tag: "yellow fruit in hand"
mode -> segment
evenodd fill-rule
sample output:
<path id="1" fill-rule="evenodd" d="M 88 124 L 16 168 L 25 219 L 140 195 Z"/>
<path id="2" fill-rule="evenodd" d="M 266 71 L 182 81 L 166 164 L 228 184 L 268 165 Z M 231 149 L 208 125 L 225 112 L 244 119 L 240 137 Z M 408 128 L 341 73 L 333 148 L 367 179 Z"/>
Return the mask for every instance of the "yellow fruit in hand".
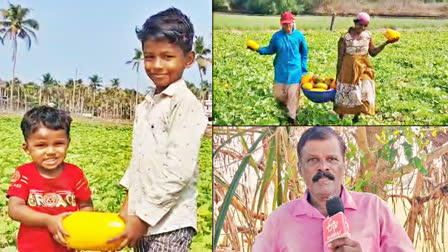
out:
<path id="1" fill-rule="evenodd" d="M 327 90 L 328 89 L 328 85 L 324 83 L 318 83 L 313 86 L 316 88 Z"/>
<path id="2" fill-rule="evenodd" d="M 82 211 L 78 211 L 63 219 L 62 224 L 64 229 L 70 236 L 66 238 L 68 247 L 79 250 L 98 250 L 102 251 L 118 249 L 121 241 L 113 243 L 107 244 L 107 241 L 122 233 L 125 229 L 125 223 L 117 214 L 111 213 L 92 212 Z"/>
<path id="3" fill-rule="evenodd" d="M 248 47 L 253 50 L 258 51 L 260 47 L 258 43 L 252 40 L 248 40 L 246 43 L 247 47 Z"/>
<path id="4" fill-rule="evenodd" d="M 384 35 L 387 39 L 388 41 L 392 40 L 399 39 L 401 38 L 401 34 L 398 31 L 390 29 L 386 29 L 386 33 L 385 31 Z"/>
<path id="5" fill-rule="evenodd" d="M 318 88 L 312 88 L 311 91 L 323 92 L 328 90 L 325 89 L 319 88 Z"/>
<path id="6" fill-rule="evenodd" d="M 305 83 L 304 82 L 303 87 L 304 89 L 311 90 L 313 88 L 313 84 L 309 82 Z"/>

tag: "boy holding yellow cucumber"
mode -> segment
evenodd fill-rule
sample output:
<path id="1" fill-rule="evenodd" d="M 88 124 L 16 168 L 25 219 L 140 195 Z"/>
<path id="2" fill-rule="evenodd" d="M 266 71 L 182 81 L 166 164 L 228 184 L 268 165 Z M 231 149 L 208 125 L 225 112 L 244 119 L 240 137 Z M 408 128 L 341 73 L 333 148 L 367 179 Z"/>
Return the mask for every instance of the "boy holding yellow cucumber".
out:
<path id="1" fill-rule="evenodd" d="M 33 162 L 20 166 L 11 177 L 11 183 L 7 193 L 8 201 L 8 213 L 11 219 L 21 222 L 17 240 L 17 248 L 19 252 L 54 251 L 73 251 L 65 247 L 67 234 L 62 225 L 62 219 L 73 211 L 82 210 L 89 211 L 93 210 L 90 191 L 87 180 L 81 169 L 74 165 L 64 162 L 70 141 L 70 131 L 71 117 L 64 111 L 45 106 L 41 106 L 32 109 L 25 114 L 21 123 L 21 127 L 24 138 L 23 148 L 31 157 Z"/>
<path id="2" fill-rule="evenodd" d="M 135 115 L 132 146 L 132 156 L 130 164 L 120 183 L 129 191 L 119 213 L 126 222 L 126 230 L 108 242 L 120 241 L 122 246 L 134 247 L 134 251 L 187 251 L 192 239 L 196 232 L 197 220 L 196 186 L 198 173 L 197 164 L 201 138 L 207 124 L 207 119 L 202 105 L 187 87 L 182 77 L 184 70 L 192 65 L 195 57 L 192 49 L 194 34 L 193 26 L 188 17 L 176 8 L 170 8 L 149 17 L 141 29 L 136 30 L 137 36 L 142 44 L 145 71 L 156 87 L 155 91 L 147 95 L 142 103 L 137 106 Z"/>

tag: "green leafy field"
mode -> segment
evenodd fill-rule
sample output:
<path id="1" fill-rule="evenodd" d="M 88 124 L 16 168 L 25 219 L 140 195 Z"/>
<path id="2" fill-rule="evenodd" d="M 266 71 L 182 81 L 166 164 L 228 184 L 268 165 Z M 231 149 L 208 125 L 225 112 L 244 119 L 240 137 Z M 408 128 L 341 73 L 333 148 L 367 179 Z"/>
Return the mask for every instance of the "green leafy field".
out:
<path id="1" fill-rule="evenodd" d="M 359 124 L 382 125 L 446 125 L 448 121 L 448 45 L 448 28 L 426 29 L 401 29 L 402 38 L 399 42 L 387 46 L 384 51 L 374 58 L 370 57 L 375 71 L 377 116 L 362 116 Z M 214 96 L 213 119 L 215 125 L 286 125 L 286 112 L 274 99 L 272 93 L 272 84 L 274 76 L 273 61 L 274 56 L 262 56 L 245 48 L 246 39 L 256 40 L 262 46 L 268 45 L 274 31 L 245 30 L 214 30 L 214 48 L 213 91 Z M 318 29 L 304 32 L 309 47 L 308 70 L 312 73 L 336 76 L 337 40 L 347 29 L 340 29 L 334 32 Z M 300 125 L 320 125 L 325 124 L 348 125 L 352 124 L 350 116 L 341 121 L 332 110 L 332 103 L 318 104 L 310 101 L 302 95 L 297 119 Z M 384 42 L 383 29 L 372 30 L 375 46 Z"/>
<path id="2" fill-rule="evenodd" d="M 215 12 L 213 15 L 213 29 L 216 30 L 227 29 L 250 30 L 280 29 L 279 21 L 280 19 L 279 15 L 271 16 L 250 15 L 228 14 Z M 373 16 L 369 25 L 369 29 L 377 29 L 385 27 L 395 27 L 403 29 L 428 28 L 448 28 L 448 19 L 416 18 L 392 18 Z M 296 15 L 295 19 L 298 26 L 301 30 L 329 29 L 331 17 L 324 15 L 320 16 L 302 15 Z M 335 20 L 335 29 L 346 29 L 353 24 L 354 16 L 337 16 Z"/>
<path id="3" fill-rule="evenodd" d="M 93 201 L 95 209 L 99 211 L 118 212 L 126 192 L 119 185 L 119 181 L 128 165 L 131 155 L 132 126 L 126 125 L 115 125 L 107 123 L 78 122 L 76 119 L 71 128 L 71 145 L 68 152 L 66 161 L 77 165 L 83 169 L 89 181 L 93 194 Z M 6 116 L 0 118 L 0 195 L 0 246 L 0 250 L 15 251 L 15 239 L 18 228 L 18 223 L 8 218 L 6 194 L 9 185 L 9 178 L 17 166 L 30 161 L 29 157 L 22 151 L 21 146 L 23 139 L 19 126 L 21 118 L 17 117 Z M 200 170 L 200 177 L 198 183 L 198 233 L 195 237 L 192 244 L 192 251 L 198 251 L 211 250 L 212 206 L 212 168 L 211 151 L 212 145 L 210 137 L 204 137 L 202 141 L 199 164 Z"/>

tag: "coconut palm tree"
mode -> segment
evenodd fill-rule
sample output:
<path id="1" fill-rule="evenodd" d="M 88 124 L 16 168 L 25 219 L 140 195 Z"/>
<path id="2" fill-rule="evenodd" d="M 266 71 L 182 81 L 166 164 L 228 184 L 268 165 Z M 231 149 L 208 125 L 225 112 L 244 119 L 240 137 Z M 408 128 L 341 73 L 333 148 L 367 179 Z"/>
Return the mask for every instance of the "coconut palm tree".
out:
<path id="1" fill-rule="evenodd" d="M 200 84 L 200 99 L 205 100 L 208 98 L 208 95 L 210 91 L 211 87 L 210 83 L 207 81 L 202 81 Z"/>
<path id="2" fill-rule="evenodd" d="M 132 64 L 132 69 L 135 69 L 137 74 L 136 95 L 136 106 L 138 103 L 138 97 L 139 71 L 140 65 L 143 60 L 143 53 L 140 49 L 136 48 L 134 50 L 134 55 L 132 59 L 128 61 L 126 61 L 126 64 Z"/>
<path id="3" fill-rule="evenodd" d="M 193 83 L 186 81 L 185 80 L 186 84 L 186 85 L 195 96 L 199 99 L 200 99 L 200 91 Z"/>
<path id="4" fill-rule="evenodd" d="M 29 14 L 30 10 L 29 8 L 24 8 L 20 5 L 14 5 L 10 3 L 8 9 L 2 9 L 0 10 L 3 20 L 0 20 L 0 34 L 4 34 L 1 38 L 2 45 L 7 35 L 12 41 L 13 51 L 12 62 L 13 60 L 12 78 L 11 93 L 10 104 L 12 109 L 13 89 L 15 82 L 15 73 L 17 54 L 17 38 L 23 39 L 27 41 L 28 49 L 29 50 L 31 46 L 31 36 L 37 39 L 35 32 L 39 29 L 39 25 L 37 21 L 33 19 L 26 19 L 26 16 Z"/>
<path id="5" fill-rule="evenodd" d="M 55 84 L 56 82 L 56 80 L 52 77 L 50 73 L 46 73 L 42 75 L 42 85 L 41 90 L 39 94 L 39 104 L 41 104 L 42 98 L 42 92 L 45 100 L 45 96 L 46 98 L 46 104 L 48 104 L 50 102 L 52 90 L 51 90 Z"/>
<path id="6" fill-rule="evenodd" d="M 92 90 L 93 94 L 92 111 L 92 115 L 95 115 L 95 100 L 96 90 L 100 87 L 101 87 L 100 83 L 102 83 L 102 78 L 95 74 L 89 77 L 90 83 L 90 87 Z"/>
<path id="7" fill-rule="evenodd" d="M 120 80 L 117 78 L 115 78 L 111 80 L 111 87 L 114 88 L 118 89 L 120 85 Z"/>
<path id="8" fill-rule="evenodd" d="M 201 82 L 203 82 L 203 79 L 202 74 L 206 75 L 206 71 L 208 66 L 212 61 L 211 59 L 206 57 L 207 55 L 211 53 L 211 49 L 207 48 L 204 44 L 204 39 L 202 36 L 198 36 L 200 37 L 197 37 L 194 43 L 195 60 L 198 66 Z"/>

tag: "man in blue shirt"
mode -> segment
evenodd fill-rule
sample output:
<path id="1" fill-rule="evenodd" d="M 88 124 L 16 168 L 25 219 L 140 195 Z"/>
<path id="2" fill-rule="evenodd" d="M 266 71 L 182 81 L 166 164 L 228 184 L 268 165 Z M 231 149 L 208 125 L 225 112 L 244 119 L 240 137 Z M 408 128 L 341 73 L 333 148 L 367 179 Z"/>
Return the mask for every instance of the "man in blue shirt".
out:
<path id="1" fill-rule="evenodd" d="M 288 123 L 295 124 L 299 95 L 300 97 L 300 83 L 302 76 L 307 73 L 307 64 L 308 50 L 305 38 L 303 34 L 294 28 L 295 21 L 291 12 L 286 12 L 281 15 L 281 21 L 282 29 L 274 34 L 268 46 L 260 48 L 257 52 L 262 55 L 276 54 L 273 64 L 275 69 L 274 86 L 274 95 L 277 100 L 278 101 L 286 106 L 288 110 Z"/>

